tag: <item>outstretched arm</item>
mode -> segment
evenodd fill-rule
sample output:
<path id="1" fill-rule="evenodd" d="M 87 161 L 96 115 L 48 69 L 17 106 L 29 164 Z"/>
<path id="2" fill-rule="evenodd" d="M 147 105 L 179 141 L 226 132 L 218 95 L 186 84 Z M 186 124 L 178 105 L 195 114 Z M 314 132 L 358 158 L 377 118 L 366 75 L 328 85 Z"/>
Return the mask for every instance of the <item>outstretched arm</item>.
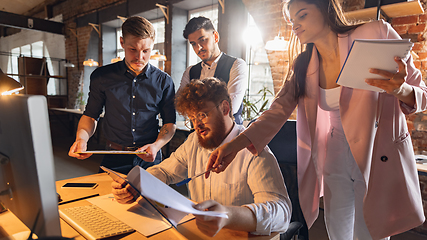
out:
<path id="1" fill-rule="evenodd" d="M 85 115 L 82 115 L 79 122 L 77 131 L 76 135 L 76 139 L 69 151 L 68 155 L 79 159 L 85 159 L 91 156 L 93 154 L 79 154 L 75 152 L 78 152 L 87 151 L 87 143 L 88 141 L 95 131 L 97 125 L 97 121 L 94 119 Z"/>
<path id="2" fill-rule="evenodd" d="M 221 146 L 212 152 L 209 159 L 206 170 L 214 168 L 213 172 L 219 173 L 225 170 L 228 166 L 233 160 L 238 152 L 244 148 L 252 144 L 250 141 L 244 134 L 240 134 L 234 139 L 232 141 Z M 205 175 L 205 178 L 208 178 L 210 174 L 209 170 Z"/>
<path id="3" fill-rule="evenodd" d="M 171 140 L 175 133 L 176 129 L 176 125 L 173 123 L 168 123 L 163 125 L 161 129 L 155 142 L 154 143 L 145 145 L 138 149 L 137 151 L 145 152 L 148 154 L 138 154 L 137 156 L 147 162 L 153 162 L 155 159 L 157 152 L 166 144 Z"/>

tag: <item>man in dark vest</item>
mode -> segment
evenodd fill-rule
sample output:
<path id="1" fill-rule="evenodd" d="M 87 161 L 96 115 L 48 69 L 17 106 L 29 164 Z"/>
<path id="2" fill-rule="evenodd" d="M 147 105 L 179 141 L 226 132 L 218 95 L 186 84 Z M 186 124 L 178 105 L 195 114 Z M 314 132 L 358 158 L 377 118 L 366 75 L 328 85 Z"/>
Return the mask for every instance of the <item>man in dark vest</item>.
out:
<path id="1" fill-rule="evenodd" d="M 218 44 L 220 38 L 219 34 L 215 29 L 210 19 L 201 16 L 193 18 L 188 22 L 183 32 L 184 38 L 188 40 L 195 52 L 202 61 L 197 64 L 187 68 L 182 77 L 179 91 L 185 87 L 192 79 L 203 79 L 209 77 L 215 77 L 227 83 L 228 92 L 231 98 L 233 115 L 237 124 L 242 124 L 243 120 L 241 115 L 243 107 L 242 105 L 245 92 L 248 86 L 247 70 L 247 66 L 244 60 L 227 55 L 220 50 Z"/>

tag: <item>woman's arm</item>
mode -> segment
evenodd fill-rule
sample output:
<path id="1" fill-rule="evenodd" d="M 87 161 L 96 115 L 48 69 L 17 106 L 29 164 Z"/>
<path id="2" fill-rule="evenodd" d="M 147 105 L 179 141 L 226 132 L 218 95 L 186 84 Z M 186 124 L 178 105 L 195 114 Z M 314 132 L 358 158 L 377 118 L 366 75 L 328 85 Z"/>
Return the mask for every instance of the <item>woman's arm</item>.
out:
<path id="1" fill-rule="evenodd" d="M 207 166 L 206 170 L 214 168 L 213 172 L 219 173 L 225 170 L 235 157 L 238 152 L 244 148 L 247 147 L 251 144 L 250 140 L 243 134 L 239 134 L 237 137 L 230 142 L 223 145 L 218 148 L 211 153 Z M 210 170 L 205 173 L 205 178 L 208 178 L 210 174 Z"/>

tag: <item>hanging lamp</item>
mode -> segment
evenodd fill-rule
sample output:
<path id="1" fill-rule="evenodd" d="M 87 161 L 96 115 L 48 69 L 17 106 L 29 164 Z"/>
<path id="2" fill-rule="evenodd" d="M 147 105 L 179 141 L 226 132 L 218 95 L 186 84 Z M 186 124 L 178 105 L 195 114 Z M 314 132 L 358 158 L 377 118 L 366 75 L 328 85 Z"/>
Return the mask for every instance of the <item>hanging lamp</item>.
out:
<path id="1" fill-rule="evenodd" d="M 288 50 L 289 42 L 284 39 L 284 37 L 280 36 L 280 34 L 277 36 L 275 36 L 274 40 L 267 41 L 266 46 L 265 44 L 265 49 L 271 51 L 284 51 Z"/>
<path id="2" fill-rule="evenodd" d="M 123 60 L 119 57 L 121 56 L 118 56 L 118 57 L 111 59 L 111 63 L 115 63 Z"/>
<path id="3" fill-rule="evenodd" d="M 97 66 L 99 65 L 97 61 L 95 61 L 92 59 L 87 59 L 89 60 L 85 60 L 83 63 L 84 66 L 88 66 L 90 67 Z"/>
<path id="4" fill-rule="evenodd" d="M 267 41 L 266 46 L 265 44 L 265 49 L 271 51 L 287 51 L 289 46 L 289 41 L 285 40 L 283 36 L 281 36 L 281 31 L 282 21 L 280 21 L 279 32 L 277 36 L 275 36 L 273 40 Z M 289 24 L 285 23 L 285 34 L 287 31 L 287 27 L 288 25 Z"/>
<path id="5" fill-rule="evenodd" d="M 72 68 L 76 67 L 75 66 L 75 65 L 67 60 L 66 61 L 64 64 L 64 67 L 69 68 L 71 67 Z"/>
<path id="6" fill-rule="evenodd" d="M 14 79 L 10 77 L 3 73 L 3 72 L 0 68 L 0 95 L 10 95 L 23 89 L 24 87 L 18 82 Z"/>
<path id="7" fill-rule="evenodd" d="M 154 51 L 156 52 L 152 55 L 150 57 L 151 60 L 163 61 L 167 61 L 167 60 L 166 56 L 159 53 L 159 51 Z"/>

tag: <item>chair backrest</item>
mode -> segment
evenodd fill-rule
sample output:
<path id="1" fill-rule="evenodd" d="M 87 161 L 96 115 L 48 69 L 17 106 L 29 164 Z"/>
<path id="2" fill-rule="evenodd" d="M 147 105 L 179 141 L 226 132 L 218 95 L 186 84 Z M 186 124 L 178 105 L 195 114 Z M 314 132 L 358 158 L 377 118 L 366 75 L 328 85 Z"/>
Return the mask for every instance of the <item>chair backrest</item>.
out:
<path id="1" fill-rule="evenodd" d="M 299 231 L 298 236 L 308 240 L 308 230 L 299 202 L 297 178 L 297 145 L 296 124 L 296 120 L 287 120 L 276 135 L 268 144 L 269 147 L 275 156 L 277 160 L 285 182 L 292 205 L 292 215 L 291 222 L 299 222 L 297 229 L 301 228 L 300 224 L 302 223 L 302 229 Z M 281 239 L 291 239 L 295 234 L 296 231 L 290 229 L 288 233 L 281 234 Z M 256 120 L 255 118 L 249 124 Z"/>
<path id="2" fill-rule="evenodd" d="M 297 161 L 297 150 L 296 152 L 297 147 L 296 124 L 296 120 L 287 120 L 279 131 L 272 140 L 267 144 L 276 157 L 279 164 L 281 163 L 294 164 L 296 165 Z"/>
<path id="3" fill-rule="evenodd" d="M 287 120 L 275 136 L 268 144 L 269 147 L 276 157 L 278 163 L 295 164 L 297 163 L 297 153 L 296 149 L 297 145 L 296 126 L 296 120 Z M 256 117 L 255 119 L 251 120 L 248 126 L 253 122 L 256 121 Z"/>

